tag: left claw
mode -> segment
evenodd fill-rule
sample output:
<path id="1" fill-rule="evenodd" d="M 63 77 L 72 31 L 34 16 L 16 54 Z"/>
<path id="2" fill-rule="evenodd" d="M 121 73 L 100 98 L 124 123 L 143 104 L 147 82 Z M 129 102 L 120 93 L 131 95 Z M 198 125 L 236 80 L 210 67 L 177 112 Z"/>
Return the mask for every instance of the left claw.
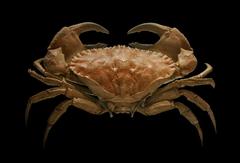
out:
<path id="1" fill-rule="evenodd" d="M 136 43 L 131 43 L 130 45 L 134 47 L 146 49 L 159 51 L 167 55 L 173 59 L 173 60 L 177 61 L 177 56 L 180 52 L 181 48 L 185 49 L 186 50 L 192 50 L 192 49 L 188 41 L 185 37 L 178 29 L 165 26 L 155 23 L 144 23 L 134 27 L 128 31 L 128 34 L 132 34 L 138 32 L 147 31 L 152 32 L 156 34 L 160 37 L 159 41 L 158 41 L 154 44 L 143 44 L 135 42 Z"/>
<path id="2" fill-rule="evenodd" d="M 79 37 L 79 35 L 85 32 L 92 31 L 100 32 L 102 33 L 109 34 L 109 32 L 107 29 L 100 25 L 95 23 L 89 22 L 83 22 L 85 23 L 81 23 L 67 27 L 64 27 L 55 35 L 48 48 L 48 50 L 51 50 L 56 49 L 61 47 L 62 49 L 62 51 L 65 56 L 66 61 L 69 61 L 74 54 L 80 52 L 85 49 L 90 47 L 91 48 L 105 47 L 107 45 L 102 43 L 92 44 L 87 45 L 83 44 Z"/>
<path id="3" fill-rule="evenodd" d="M 193 53 L 193 50 L 185 36 L 177 29 L 176 28 L 172 28 L 155 23 L 144 23 L 134 27 L 128 31 L 128 34 L 132 34 L 137 32 L 146 31 L 152 32 L 158 35 L 161 38 L 154 44 L 142 44 L 137 42 L 131 43 L 129 44 L 133 47 L 160 52 L 166 55 L 172 59 L 173 61 L 178 62 L 181 72 L 182 75 L 185 75 L 191 72 L 195 69 L 197 62 L 197 61 Z"/>

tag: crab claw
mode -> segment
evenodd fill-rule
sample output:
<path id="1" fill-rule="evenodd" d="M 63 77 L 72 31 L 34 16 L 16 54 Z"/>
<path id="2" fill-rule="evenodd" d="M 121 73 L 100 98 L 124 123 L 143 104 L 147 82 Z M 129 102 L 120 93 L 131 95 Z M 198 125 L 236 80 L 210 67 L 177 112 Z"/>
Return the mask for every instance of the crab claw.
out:
<path id="1" fill-rule="evenodd" d="M 128 34 L 132 34 L 138 32 L 147 31 L 152 32 L 158 35 L 161 38 L 154 44 L 142 44 L 137 42 L 133 43 L 130 43 L 130 46 L 138 48 L 143 49 L 161 52 L 162 53 L 173 59 L 173 61 L 178 62 L 178 63 L 183 71 L 182 70 L 182 75 L 185 75 L 191 72 L 195 69 L 197 62 L 196 58 L 193 54 L 193 50 L 185 36 L 177 29 L 176 28 L 172 28 L 155 23 L 144 23 L 134 27 L 128 31 Z"/>
<path id="2" fill-rule="evenodd" d="M 107 45 L 102 43 L 101 43 L 86 45 L 83 44 L 79 38 L 79 35 L 85 32 L 92 31 L 101 32 L 107 34 L 109 34 L 109 31 L 100 25 L 95 23 L 89 22 L 83 22 L 85 23 L 81 23 L 67 27 L 64 27 L 55 35 L 48 48 L 48 50 L 55 49 L 60 47 L 62 48 L 62 52 L 64 53 L 66 61 L 70 60 L 73 55 L 87 48 L 95 48 L 104 47 Z"/>
<path id="3" fill-rule="evenodd" d="M 189 43 L 182 33 L 177 29 L 176 28 L 172 28 L 155 23 L 144 23 L 134 27 L 128 31 L 128 34 L 132 34 L 138 32 L 147 31 L 152 32 L 156 34 L 160 37 L 159 41 L 158 41 L 154 44 L 142 44 L 135 42 L 136 43 L 131 43 L 130 45 L 135 47 L 140 48 L 151 50 L 159 51 L 167 55 L 176 61 L 177 60 L 177 56 L 180 52 L 181 48 L 185 49 L 186 50 L 192 50 Z"/>

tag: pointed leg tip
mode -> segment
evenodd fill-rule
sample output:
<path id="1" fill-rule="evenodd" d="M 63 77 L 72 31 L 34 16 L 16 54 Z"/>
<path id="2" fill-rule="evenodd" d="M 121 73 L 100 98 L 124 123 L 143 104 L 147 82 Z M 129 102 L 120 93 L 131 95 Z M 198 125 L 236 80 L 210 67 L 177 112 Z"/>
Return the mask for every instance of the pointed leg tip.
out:
<path id="1" fill-rule="evenodd" d="M 131 114 L 131 118 L 135 117 L 134 116 L 134 113 L 136 112 L 132 112 Z"/>
<path id="2" fill-rule="evenodd" d="M 216 123 L 213 124 L 215 133 L 216 135 L 218 131 L 217 128 Z"/>
<path id="3" fill-rule="evenodd" d="M 213 82 L 212 81 L 211 85 L 214 89 L 216 85 L 214 79 Z"/>
<path id="4" fill-rule="evenodd" d="M 110 112 L 109 113 L 110 118 L 113 118 L 113 114 L 114 113 Z"/>
<path id="5" fill-rule="evenodd" d="M 197 122 L 195 125 L 196 128 L 198 133 L 199 138 L 201 142 L 202 147 L 203 145 L 203 133 L 199 123 Z"/>
<path id="6" fill-rule="evenodd" d="M 217 127 L 215 117 L 212 111 L 209 113 L 209 114 L 212 124 L 214 128 L 215 133 L 217 133 Z"/>
<path id="7" fill-rule="evenodd" d="M 48 137 L 49 133 L 52 127 L 53 126 L 48 124 L 48 126 L 47 126 L 44 134 L 43 143 L 43 148 L 47 147 L 46 146 L 46 144 Z"/>
<path id="8" fill-rule="evenodd" d="M 31 75 L 34 71 L 32 69 L 28 69 L 27 72 Z"/>

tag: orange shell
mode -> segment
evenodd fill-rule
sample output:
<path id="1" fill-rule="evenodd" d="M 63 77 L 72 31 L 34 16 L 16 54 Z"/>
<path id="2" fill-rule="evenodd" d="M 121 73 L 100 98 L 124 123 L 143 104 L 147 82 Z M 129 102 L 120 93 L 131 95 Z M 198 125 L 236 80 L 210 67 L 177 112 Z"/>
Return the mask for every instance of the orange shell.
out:
<path id="1" fill-rule="evenodd" d="M 171 58 L 158 52 L 154 52 L 145 50 L 136 49 L 124 46 L 114 46 L 114 47 L 94 49 L 90 50 L 85 50 L 73 58 L 70 64 L 70 69 L 95 93 L 100 97 L 105 98 L 113 98 L 117 96 L 122 98 L 129 97 L 133 97 L 140 93 L 139 98 L 140 98 L 159 86 L 164 82 L 168 81 L 169 79 L 174 73 L 176 69 L 176 65 Z"/>

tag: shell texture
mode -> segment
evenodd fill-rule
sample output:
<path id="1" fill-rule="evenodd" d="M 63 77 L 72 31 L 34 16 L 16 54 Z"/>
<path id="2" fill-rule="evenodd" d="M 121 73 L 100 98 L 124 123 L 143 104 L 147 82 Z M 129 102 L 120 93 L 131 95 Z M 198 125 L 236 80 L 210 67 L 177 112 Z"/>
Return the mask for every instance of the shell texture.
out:
<path id="1" fill-rule="evenodd" d="M 113 46 L 115 47 L 97 49 L 87 50 L 83 51 L 73 58 L 70 64 L 70 69 L 90 87 L 90 89 L 102 89 L 109 94 L 113 96 L 117 96 L 124 97 L 133 96 L 141 92 L 146 92 L 146 90 L 152 90 L 148 87 L 159 87 L 159 83 L 161 83 L 169 79 L 174 73 L 176 69 L 176 65 L 171 58 L 159 52 L 156 52 L 145 50 L 136 49 L 124 46 Z M 100 96 L 105 96 L 104 94 L 100 94 Z"/>

